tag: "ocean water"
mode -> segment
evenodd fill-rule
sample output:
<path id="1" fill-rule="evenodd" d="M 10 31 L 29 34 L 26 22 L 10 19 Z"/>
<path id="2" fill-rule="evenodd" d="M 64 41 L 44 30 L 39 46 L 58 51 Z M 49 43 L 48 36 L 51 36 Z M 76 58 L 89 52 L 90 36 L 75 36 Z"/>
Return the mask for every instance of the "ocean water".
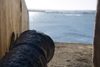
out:
<path id="1" fill-rule="evenodd" d="M 96 13 L 85 13 L 81 11 L 81 13 L 58 13 L 48 12 L 50 13 L 46 12 L 29 12 L 29 21 L 30 21 L 29 25 L 29 29 L 32 30 L 34 29 L 42 32 L 48 35 L 56 42 L 70 42 L 85 43 L 93 43 L 94 31 L 95 14 Z"/>

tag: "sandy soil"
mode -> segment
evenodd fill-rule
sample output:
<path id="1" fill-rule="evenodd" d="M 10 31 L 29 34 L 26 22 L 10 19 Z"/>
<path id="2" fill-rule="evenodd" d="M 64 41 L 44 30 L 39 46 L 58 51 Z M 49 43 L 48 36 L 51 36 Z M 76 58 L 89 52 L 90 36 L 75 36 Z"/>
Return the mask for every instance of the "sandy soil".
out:
<path id="1" fill-rule="evenodd" d="M 48 67 L 92 67 L 92 48 L 93 50 L 92 44 L 88 44 L 76 43 L 55 43 L 56 48 L 55 49 L 55 53 L 53 59 L 48 63 Z"/>

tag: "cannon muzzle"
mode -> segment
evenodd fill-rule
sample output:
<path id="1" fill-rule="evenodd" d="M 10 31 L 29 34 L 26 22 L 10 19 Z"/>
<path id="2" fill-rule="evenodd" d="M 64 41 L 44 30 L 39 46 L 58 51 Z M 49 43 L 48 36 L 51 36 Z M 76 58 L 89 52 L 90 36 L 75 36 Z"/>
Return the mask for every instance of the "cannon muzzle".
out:
<path id="1" fill-rule="evenodd" d="M 28 30 L 24 32 L 18 37 L 18 38 L 15 42 L 14 46 L 13 46 L 10 50 L 0 61 L 0 67 L 47 67 L 47 63 L 51 60 L 54 54 L 55 48 L 53 40 L 47 35 L 43 33 L 38 32 L 34 30 Z"/>

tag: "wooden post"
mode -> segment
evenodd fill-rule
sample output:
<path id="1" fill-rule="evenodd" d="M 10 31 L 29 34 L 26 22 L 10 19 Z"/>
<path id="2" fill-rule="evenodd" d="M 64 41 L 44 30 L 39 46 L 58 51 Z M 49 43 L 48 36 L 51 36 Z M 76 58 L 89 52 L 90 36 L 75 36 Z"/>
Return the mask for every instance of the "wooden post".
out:
<path id="1" fill-rule="evenodd" d="M 95 29 L 94 38 L 94 42 L 93 45 L 94 43 L 94 47 L 93 60 L 93 67 L 100 67 L 100 0 L 98 0 L 97 3 L 96 17 L 95 20 Z"/>
<path id="2" fill-rule="evenodd" d="M 5 54 L 5 53 L 9 51 L 9 46 L 13 43 L 14 39 L 15 41 L 16 39 L 20 34 L 22 32 L 26 30 L 28 30 L 28 21 L 29 17 L 28 19 L 28 13 L 26 5 L 24 0 L 0 0 L 0 60 Z"/>

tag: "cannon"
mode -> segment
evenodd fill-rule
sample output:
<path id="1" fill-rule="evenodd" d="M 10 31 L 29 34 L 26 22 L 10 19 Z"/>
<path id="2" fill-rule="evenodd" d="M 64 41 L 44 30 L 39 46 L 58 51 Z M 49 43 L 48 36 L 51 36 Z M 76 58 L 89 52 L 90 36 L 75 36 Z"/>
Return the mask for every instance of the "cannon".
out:
<path id="1" fill-rule="evenodd" d="M 39 32 L 38 32 L 35 30 L 28 30 L 24 32 L 20 34 L 20 35 L 15 42 L 13 46 L 13 48 L 12 46 L 10 50 L 0 61 L 0 67 L 47 67 L 47 64 L 53 57 L 55 49 L 55 46 L 53 40 L 47 35 L 43 33 Z"/>

